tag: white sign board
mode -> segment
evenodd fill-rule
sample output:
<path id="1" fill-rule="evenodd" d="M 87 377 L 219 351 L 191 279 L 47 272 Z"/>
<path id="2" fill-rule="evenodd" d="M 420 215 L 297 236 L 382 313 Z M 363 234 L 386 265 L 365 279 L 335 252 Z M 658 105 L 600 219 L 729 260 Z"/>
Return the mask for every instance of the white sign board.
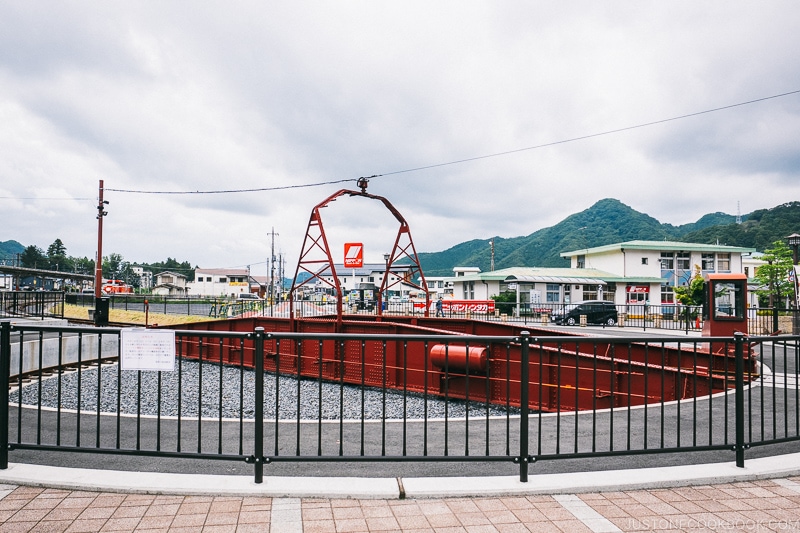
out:
<path id="1" fill-rule="evenodd" d="M 122 370 L 170 371 L 174 371 L 176 354 L 174 330 L 159 330 L 139 328 L 121 330 L 121 354 L 120 365 Z"/>

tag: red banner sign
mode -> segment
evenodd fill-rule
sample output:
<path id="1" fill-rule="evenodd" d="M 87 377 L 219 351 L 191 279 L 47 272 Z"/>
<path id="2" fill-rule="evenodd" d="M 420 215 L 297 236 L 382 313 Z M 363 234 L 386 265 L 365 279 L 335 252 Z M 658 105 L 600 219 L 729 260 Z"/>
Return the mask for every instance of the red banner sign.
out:
<path id="1" fill-rule="evenodd" d="M 464 300 L 442 299 L 442 311 L 445 313 L 464 313 L 468 312 L 482 314 L 489 314 L 494 313 L 495 307 L 495 300 Z M 424 310 L 425 306 L 425 301 L 414 301 L 414 308 Z M 436 308 L 436 300 L 431 300 L 430 305 L 430 312 L 435 314 Z"/>
<path id="2" fill-rule="evenodd" d="M 649 293 L 650 291 L 650 287 L 648 286 L 628 286 L 627 288 L 627 292 L 630 293 Z"/>
<path id="3" fill-rule="evenodd" d="M 349 268 L 363 268 L 363 243 L 345 243 L 344 248 L 344 267 Z"/>

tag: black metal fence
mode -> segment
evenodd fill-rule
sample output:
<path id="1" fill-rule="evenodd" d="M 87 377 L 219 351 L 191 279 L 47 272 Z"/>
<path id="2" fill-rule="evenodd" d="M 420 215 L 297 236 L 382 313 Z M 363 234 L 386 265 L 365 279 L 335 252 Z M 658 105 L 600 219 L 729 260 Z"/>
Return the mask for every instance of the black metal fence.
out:
<path id="1" fill-rule="evenodd" d="M 237 300 L 225 297 L 203 297 L 116 294 L 109 296 L 110 308 L 128 311 L 146 311 L 163 314 L 200 316 L 211 318 L 234 318 L 244 316 L 261 316 L 286 317 L 290 315 L 289 302 L 271 302 L 267 300 Z M 702 331 L 702 306 L 666 305 L 615 305 L 616 314 L 610 322 L 607 317 L 587 317 L 587 325 L 692 332 Z M 540 326 L 569 325 L 557 319 L 566 315 L 575 306 L 568 304 L 540 304 L 497 302 L 493 311 L 443 311 L 446 318 L 471 318 L 493 321 L 511 321 Z M 800 334 L 800 311 L 792 308 L 751 308 L 747 310 L 749 335 Z M 336 303 L 302 300 L 293 303 L 295 316 L 306 317 L 331 315 L 336 313 Z M 422 316 L 426 308 L 419 301 L 385 302 L 381 312 L 384 316 Z M 66 294 L 66 303 L 90 307 L 94 307 L 94 296 L 87 294 Z M 344 305 L 344 314 L 378 314 L 376 307 L 364 308 Z M 575 317 L 574 325 L 580 326 L 580 317 Z M 429 310 L 430 317 L 435 315 L 435 310 Z"/>
<path id="2" fill-rule="evenodd" d="M 597 366 L 583 386 L 531 387 L 543 383 L 542 372 L 566 378 L 577 340 L 565 337 L 386 336 L 252 332 L 176 332 L 176 366 L 173 372 L 119 370 L 118 365 L 101 362 L 119 355 L 120 329 L 2 324 L 0 345 L 0 468 L 6 468 L 16 449 L 236 461 L 253 464 L 255 482 L 262 482 L 265 466 L 281 462 L 473 462 L 514 464 L 521 481 L 527 481 L 532 462 L 606 456 L 723 451 L 743 467 L 746 448 L 800 440 L 800 382 L 798 378 L 800 337 L 674 338 L 582 338 L 581 350 L 611 350 L 616 361 L 612 403 L 630 405 L 633 393 L 651 398 L 646 407 L 600 408 L 598 382 L 606 371 Z M 677 401 L 629 387 L 633 369 L 643 365 L 631 357 L 633 346 L 643 347 L 658 361 L 667 348 L 680 347 L 687 355 L 682 363 L 683 381 L 674 387 L 698 390 L 712 378 L 722 385 L 719 393 Z M 491 347 L 492 357 L 507 358 L 507 372 L 499 377 L 453 369 L 430 373 L 427 360 L 395 367 L 387 363 L 387 345 L 400 350 L 406 363 L 410 353 L 428 352 L 432 344 Z M 301 339 L 319 348 L 303 355 L 319 368 L 319 379 L 296 379 L 285 372 L 265 372 L 265 368 L 283 369 L 289 363 Z M 559 398 L 559 405 L 575 405 L 584 394 L 598 399 L 581 411 L 560 407 L 549 413 L 532 411 L 528 406 L 542 402 L 529 396 L 531 390 Z M 712 372 L 698 363 L 698 355 L 708 351 L 712 342 L 735 355 Z M 419 385 L 392 390 L 365 385 L 368 381 L 403 375 L 401 382 Z M 518 391 L 520 408 L 514 407 L 508 392 L 506 402 L 486 399 L 495 391 Z M 544 365 L 528 365 L 546 346 L 559 346 Z M 653 368 L 650 387 L 665 390 L 666 372 Z M 332 345 L 352 359 L 348 365 L 329 356 Z M 745 365 L 745 354 L 757 352 L 759 366 Z M 78 372 L 51 372 L 69 365 L 84 369 Z M 377 339 L 384 352 L 366 351 Z M 515 363 L 509 354 L 517 349 L 521 359 Z M 65 349 L 67 336 L 75 339 L 71 349 Z"/>
<path id="3" fill-rule="evenodd" d="M 65 292 L 39 291 L 0 291 L 0 317 L 24 317 L 33 318 L 64 317 Z"/>

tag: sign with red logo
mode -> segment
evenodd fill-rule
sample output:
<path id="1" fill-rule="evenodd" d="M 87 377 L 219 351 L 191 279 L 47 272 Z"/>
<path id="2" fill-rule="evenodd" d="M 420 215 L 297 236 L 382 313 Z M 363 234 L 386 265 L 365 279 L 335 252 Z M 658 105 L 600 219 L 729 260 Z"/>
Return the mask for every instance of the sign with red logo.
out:
<path id="1" fill-rule="evenodd" d="M 628 286 L 627 287 L 627 292 L 630 293 L 649 293 L 651 287 L 647 286 L 638 286 L 630 285 Z"/>
<path id="2" fill-rule="evenodd" d="M 344 266 L 347 268 L 363 268 L 363 243 L 345 243 L 344 248 Z"/>
<path id="3" fill-rule="evenodd" d="M 495 300 L 466 300 L 442 299 L 442 311 L 446 313 L 464 313 L 469 312 L 479 314 L 494 313 L 495 309 Z M 425 306 L 425 301 L 414 301 L 414 308 L 424 310 Z M 436 301 L 431 299 L 430 306 L 430 311 L 435 313 L 436 307 Z"/>

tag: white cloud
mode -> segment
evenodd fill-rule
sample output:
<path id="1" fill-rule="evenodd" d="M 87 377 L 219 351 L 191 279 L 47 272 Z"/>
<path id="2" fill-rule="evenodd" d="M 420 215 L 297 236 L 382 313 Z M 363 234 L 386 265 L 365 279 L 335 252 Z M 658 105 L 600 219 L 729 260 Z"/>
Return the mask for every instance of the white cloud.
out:
<path id="1" fill-rule="evenodd" d="M 800 94 L 619 133 L 451 165 L 436 165 L 576 138 L 799 89 L 792 52 L 800 47 L 793 1 L 644 4 L 627 0 L 559 5 L 543 2 L 412 2 L 395 5 L 364 2 L 300 2 L 293 5 L 131 2 L 100 5 L 24 3 L 0 6 L 0 193 L 2 239 L 44 246 L 61 237 L 71 255 L 94 256 L 96 221 L 94 200 L 24 200 L 20 198 L 96 198 L 98 179 L 109 189 L 181 191 L 284 187 L 385 174 L 372 180 L 368 192 L 387 197 L 408 220 L 418 251 L 440 251 L 468 239 L 529 234 L 609 196 L 671 224 L 690 223 L 709 211 L 747 212 L 800 198 Z M 115 252 L 132 261 L 156 261 L 171 257 L 209 267 L 241 265 L 267 261 L 272 227 L 293 273 L 313 206 L 348 184 L 221 195 L 145 195 L 109 191 L 104 253 Z M 335 260 L 342 242 L 357 237 L 379 261 L 392 244 L 396 229 L 384 211 L 345 197 L 322 212 Z"/>

